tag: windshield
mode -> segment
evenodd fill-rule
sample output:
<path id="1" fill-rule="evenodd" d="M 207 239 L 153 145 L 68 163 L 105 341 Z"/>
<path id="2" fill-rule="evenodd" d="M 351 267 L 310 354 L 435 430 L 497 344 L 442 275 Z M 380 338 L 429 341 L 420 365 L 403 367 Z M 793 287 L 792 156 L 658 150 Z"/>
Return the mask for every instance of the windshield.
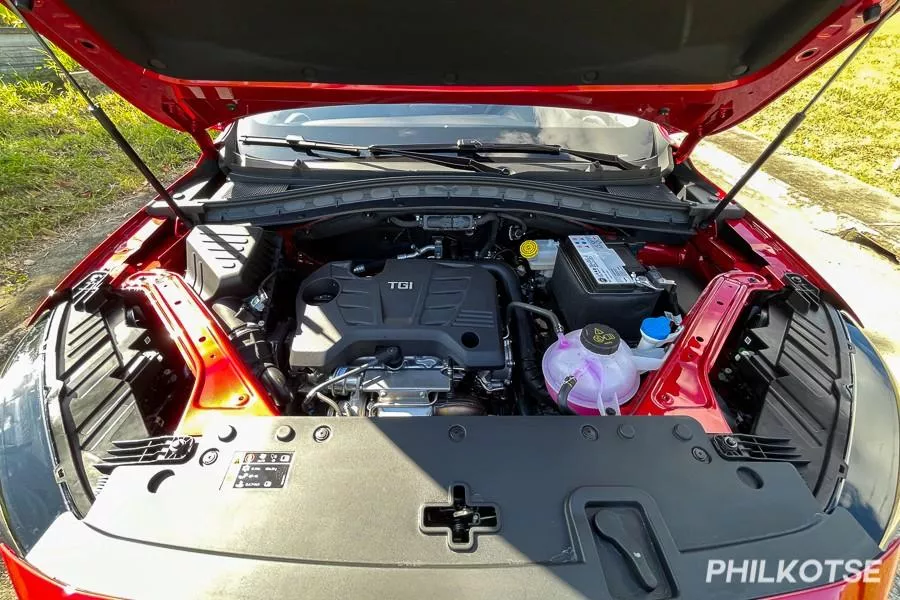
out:
<path id="1" fill-rule="evenodd" d="M 237 136 L 259 136 L 281 138 L 291 135 L 310 140 L 362 146 L 389 144 L 454 144 L 461 139 L 476 139 L 484 143 L 534 143 L 559 145 L 570 149 L 618 155 L 633 162 L 655 156 L 655 125 L 639 118 L 605 112 L 545 107 L 496 105 L 448 104 L 365 104 L 281 110 L 243 118 L 237 122 Z M 289 148 L 240 144 L 240 151 L 242 155 L 261 159 L 294 161 L 297 154 Z"/>

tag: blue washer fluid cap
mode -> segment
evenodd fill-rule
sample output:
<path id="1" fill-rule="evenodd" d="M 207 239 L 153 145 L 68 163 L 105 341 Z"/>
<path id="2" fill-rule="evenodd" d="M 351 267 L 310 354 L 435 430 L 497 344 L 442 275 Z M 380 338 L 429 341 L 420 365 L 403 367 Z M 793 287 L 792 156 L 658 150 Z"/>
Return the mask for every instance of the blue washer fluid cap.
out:
<path id="1" fill-rule="evenodd" d="M 670 320 L 664 316 L 646 318 L 642 321 L 641 328 L 641 332 L 647 337 L 660 341 L 666 339 L 672 332 Z"/>

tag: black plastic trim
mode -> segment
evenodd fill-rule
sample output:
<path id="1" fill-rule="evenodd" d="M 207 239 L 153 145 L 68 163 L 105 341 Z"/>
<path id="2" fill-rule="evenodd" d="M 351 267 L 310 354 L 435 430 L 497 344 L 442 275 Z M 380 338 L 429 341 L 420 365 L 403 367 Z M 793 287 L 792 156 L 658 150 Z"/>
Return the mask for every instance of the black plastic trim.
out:
<path id="1" fill-rule="evenodd" d="M 27 558 L 35 567 L 76 587 L 120 597 L 357 597 L 420 598 L 424 590 L 432 600 L 460 598 L 646 598 L 646 586 L 655 587 L 650 598 L 737 599 L 768 597 L 811 586 L 803 581 L 768 584 L 706 579 L 708 560 L 745 560 L 872 559 L 880 549 L 844 508 L 824 515 L 792 464 L 720 461 L 698 422 L 684 417 L 569 417 L 430 418 L 426 419 L 339 419 L 291 417 L 233 419 L 229 442 L 212 431 L 199 440 L 195 459 L 180 465 L 117 467 L 83 522 L 60 518 Z M 501 517 L 498 530 L 479 532 L 475 544 L 449 548 L 445 532 L 422 532 L 420 525 L 423 506 L 446 503 L 449 488 L 465 484 L 471 507 L 493 507 Z M 284 475 L 269 489 L 247 489 L 240 476 L 258 479 L 269 465 Z M 599 511 L 622 524 L 603 535 L 590 525 Z M 620 547 L 634 548 L 646 558 L 638 573 L 621 555 Z M 117 570 L 97 557 L 116 555 Z M 324 441 L 314 433 L 325 425 L 331 433 Z M 177 578 L 159 578 L 160 571 L 185 574 Z M 694 458 L 700 449 L 713 458 L 705 462 Z M 288 426 L 296 434 L 289 439 L 277 433 Z M 617 435 L 623 426 L 631 429 L 631 437 Z"/>
<path id="2" fill-rule="evenodd" d="M 643 229 L 679 233 L 689 233 L 698 216 L 694 215 L 696 208 L 678 201 L 673 197 L 672 202 L 631 199 L 606 193 L 544 183 L 517 181 L 508 178 L 487 176 L 427 176 L 423 175 L 385 178 L 319 186 L 309 189 L 294 190 L 237 201 L 210 202 L 205 205 L 205 222 L 251 222 L 255 225 L 271 225 L 291 223 L 304 219 L 363 211 L 390 209 L 407 209 L 412 206 L 449 209 L 457 209 L 463 206 L 528 210 L 532 212 L 557 215 L 563 213 L 577 218 Z"/>
<path id="3" fill-rule="evenodd" d="M 813 2 L 775 0 L 753 3 L 727 3 L 705 0 L 687 4 L 663 2 L 597 4 L 590 2 L 569 2 L 552 10 L 498 3 L 438 3 L 425 9 L 419 2 L 405 0 L 384 4 L 349 1 L 336 6 L 273 2 L 263 11 L 245 11 L 246 3 L 235 0 L 200 0 L 188 3 L 163 4 L 101 0 L 72 0 L 67 4 L 113 50 L 139 66 L 168 77 L 190 80 L 224 81 L 316 82 L 379 85 L 424 85 L 543 86 L 689 84 L 722 83 L 753 74 L 782 57 L 841 4 L 836 0 Z"/>

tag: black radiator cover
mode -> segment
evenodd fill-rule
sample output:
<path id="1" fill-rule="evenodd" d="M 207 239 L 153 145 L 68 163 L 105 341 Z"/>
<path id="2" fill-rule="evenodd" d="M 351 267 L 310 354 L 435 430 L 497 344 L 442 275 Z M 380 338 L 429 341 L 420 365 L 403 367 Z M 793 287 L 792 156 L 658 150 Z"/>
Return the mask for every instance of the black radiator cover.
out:
<path id="1" fill-rule="evenodd" d="M 812 586 L 797 577 L 764 584 L 707 575 L 709 560 L 766 560 L 769 576 L 781 561 L 872 559 L 880 553 L 876 544 L 844 508 L 824 514 L 793 466 L 784 463 L 719 460 L 699 423 L 687 417 L 464 417 L 417 419 L 368 419 L 293 417 L 229 419 L 236 436 L 224 443 L 215 429 L 198 438 L 194 457 L 184 464 L 118 466 L 84 520 L 58 518 L 27 558 L 35 567 L 77 587 L 124 598 L 388 598 L 400 600 L 516 599 L 529 598 L 620 600 L 706 600 L 766 598 Z M 463 485 L 471 505 L 495 507 L 498 521 L 489 522 L 466 549 L 452 544 L 449 531 L 424 526 L 427 508 L 448 504 L 450 490 Z M 648 593 L 614 544 L 591 526 L 599 513 L 622 522 L 620 540 L 643 557 L 658 586 Z"/>

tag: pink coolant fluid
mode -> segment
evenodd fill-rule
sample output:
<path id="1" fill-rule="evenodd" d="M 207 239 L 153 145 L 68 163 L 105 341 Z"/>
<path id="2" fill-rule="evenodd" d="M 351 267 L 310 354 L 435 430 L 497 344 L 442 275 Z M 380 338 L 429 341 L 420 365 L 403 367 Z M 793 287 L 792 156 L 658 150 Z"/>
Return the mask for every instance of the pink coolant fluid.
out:
<path id="1" fill-rule="evenodd" d="M 630 400 L 637 391 L 640 383 L 639 371 L 631 350 L 621 339 L 616 331 L 606 325 L 590 324 L 582 329 L 558 335 L 558 340 L 545 352 L 542 362 L 542 368 L 547 388 L 554 401 L 558 402 L 559 391 L 566 379 L 571 376 L 577 380 L 567 396 L 567 405 L 573 412 L 583 415 L 609 414 L 609 409 L 619 413 L 618 407 Z"/>

